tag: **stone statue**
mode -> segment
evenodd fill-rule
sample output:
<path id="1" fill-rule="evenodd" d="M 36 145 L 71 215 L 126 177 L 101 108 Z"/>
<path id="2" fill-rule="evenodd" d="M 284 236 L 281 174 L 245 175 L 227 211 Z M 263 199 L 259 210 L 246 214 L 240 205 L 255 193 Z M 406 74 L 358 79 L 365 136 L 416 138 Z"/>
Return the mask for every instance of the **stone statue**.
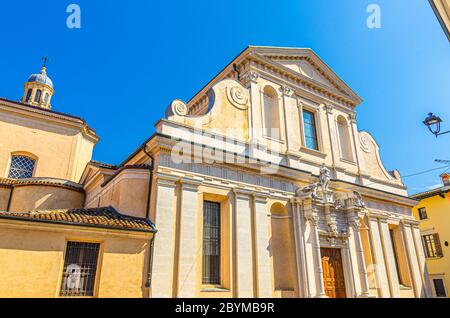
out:
<path id="1" fill-rule="evenodd" d="M 320 185 L 324 194 L 329 191 L 329 187 L 331 180 L 331 175 L 330 170 L 325 166 L 327 165 L 323 164 L 320 170 L 320 174 L 319 179 L 320 181 Z"/>
<path id="2" fill-rule="evenodd" d="M 364 202 L 360 193 L 356 191 L 354 191 L 353 194 L 354 201 L 354 205 L 361 208 L 365 208 L 366 207 Z"/>
<path id="3" fill-rule="evenodd" d="M 308 186 L 301 188 L 299 188 L 296 192 L 297 197 L 303 197 L 308 196 L 313 199 L 318 199 L 317 191 L 318 185 L 319 184 L 315 183 Z"/>

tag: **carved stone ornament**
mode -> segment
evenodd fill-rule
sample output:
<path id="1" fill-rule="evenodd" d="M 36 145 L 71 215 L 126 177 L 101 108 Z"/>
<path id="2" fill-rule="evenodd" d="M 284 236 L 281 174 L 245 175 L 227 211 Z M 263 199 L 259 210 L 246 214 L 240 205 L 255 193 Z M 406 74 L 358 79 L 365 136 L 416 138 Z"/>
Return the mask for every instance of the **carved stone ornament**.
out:
<path id="1" fill-rule="evenodd" d="M 319 221 L 319 219 L 318 215 L 314 213 L 311 213 L 305 216 L 305 217 L 308 222 L 313 226 L 317 226 Z"/>
<path id="2" fill-rule="evenodd" d="M 283 86 L 281 89 L 281 91 L 284 95 L 289 96 L 289 97 L 293 95 L 294 91 L 294 89 L 288 86 Z"/>
<path id="3" fill-rule="evenodd" d="M 329 191 L 329 187 L 331 180 L 331 175 L 330 170 L 325 166 L 327 165 L 323 164 L 320 170 L 320 177 L 319 175 L 320 185 L 323 193 L 327 193 Z"/>
<path id="4" fill-rule="evenodd" d="M 251 71 L 250 71 L 248 75 L 248 78 L 252 81 L 256 81 L 259 77 L 258 73 Z"/>
<path id="5" fill-rule="evenodd" d="M 359 231 L 361 229 L 362 225 L 361 221 L 360 221 L 359 217 L 355 217 L 351 219 L 350 218 L 349 224 L 350 222 L 350 225 L 354 227 L 355 230 Z"/>
<path id="6" fill-rule="evenodd" d="M 188 113 L 188 109 L 187 105 L 183 102 L 179 100 L 176 100 L 172 102 L 171 107 L 173 114 L 175 114 L 181 116 L 186 116 Z"/>
<path id="7" fill-rule="evenodd" d="M 333 221 L 328 224 L 329 234 L 332 236 L 336 236 L 334 237 L 338 236 L 337 222 Z"/>
<path id="8" fill-rule="evenodd" d="M 353 194 L 354 206 L 360 208 L 366 208 L 365 202 L 364 201 L 360 193 L 356 191 L 354 191 Z"/>
<path id="9" fill-rule="evenodd" d="M 227 97 L 230 103 L 237 108 L 243 110 L 247 109 L 249 105 L 248 106 L 249 98 L 249 94 L 247 90 L 243 87 L 237 85 L 233 85 L 235 86 L 227 87 L 226 91 L 227 93 Z"/>
<path id="10" fill-rule="evenodd" d="M 304 198 L 319 199 L 319 197 L 317 194 L 318 183 L 315 183 L 308 186 L 301 188 L 297 189 L 296 194 L 297 197 L 300 198 Z"/>
<path id="11" fill-rule="evenodd" d="M 367 153 L 371 153 L 372 151 L 372 144 L 369 137 L 368 136 L 364 134 L 360 134 L 359 138 L 360 144 L 362 150 Z"/>
<path id="12" fill-rule="evenodd" d="M 324 106 L 323 105 L 325 112 L 326 110 L 327 114 L 332 114 L 333 110 L 333 106 L 330 104 L 323 104 Z"/>
<path id="13" fill-rule="evenodd" d="M 331 180 L 331 176 L 330 171 L 324 164 L 320 170 L 319 182 L 310 185 L 302 188 L 299 188 L 296 192 L 296 196 L 299 198 L 309 198 L 315 200 L 320 200 L 323 204 L 333 203 L 331 192 L 329 189 L 329 187 Z"/>
<path id="14" fill-rule="evenodd" d="M 345 208 L 345 201 L 336 193 L 334 193 L 332 199 L 334 207 L 336 210 L 340 210 L 344 208 Z"/>

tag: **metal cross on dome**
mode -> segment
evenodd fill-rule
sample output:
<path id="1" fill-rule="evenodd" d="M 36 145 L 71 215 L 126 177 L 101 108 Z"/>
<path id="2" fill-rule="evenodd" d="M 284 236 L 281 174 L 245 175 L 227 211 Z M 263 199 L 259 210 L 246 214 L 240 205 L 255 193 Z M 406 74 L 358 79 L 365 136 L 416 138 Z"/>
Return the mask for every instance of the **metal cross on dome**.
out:
<path id="1" fill-rule="evenodd" d="M 42 59 L 43 63 L 43 67 L 46 67 L 49 60 L 48 56 L 44 56 Z"/>

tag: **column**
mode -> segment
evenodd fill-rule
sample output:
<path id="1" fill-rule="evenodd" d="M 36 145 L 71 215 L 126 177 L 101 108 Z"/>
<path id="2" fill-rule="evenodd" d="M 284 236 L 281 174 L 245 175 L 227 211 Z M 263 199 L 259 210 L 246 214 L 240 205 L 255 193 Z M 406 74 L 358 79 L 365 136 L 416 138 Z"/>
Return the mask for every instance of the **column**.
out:
<path id="1" fill-rule="evenodd" d="M 249 298 L 253 297 L 253 265 L 252 242 L 252 235 L 251 230 L 252 226 L 251 215 L 251 203 L 249 195 L 249 192 L 235 191 L 235 206 L 234 215 L 235 219 L 236 249 L 236 284 L 235 288 L 236 288 L 237 297 L 244 298 Z"/>
<path id="2" fill-rule="evenodd" d="M 378 223 L 378 219 L 368 216 L 368 222 L 369 233 L 372 249 L 372 255 L 374 263 L 374 267 L 376 282 L 377 289 L 380 297 L 385 298 L 391 298 L 390 292 L 389 283 L 387 275 L 385 262 L 384 260 L 384 256 L 380 233 Z"/>
<path id="3" fill-rule="evenodd" d="M 363 247 L 360 233 L 361 225 L 357 212 L 353 212 L 351 217 L 349 217 L 350 222 L 350 226 L 349 230 L 350 234 L 350 245 L 355 254 L 357 268 L 357 272 L 355 276 L 355 283 L 359 282 L 360 288 L 356 288 L 359 297 L 365 298 L 370 296 L 367 271 L 365 261 Z"/>
<path id="4" fill-rule="evenodd" d="M 180 224 L 179 229 L 179 241 L 178 286 L 178 293 L 177 297 L 184 298 L 192 298 L 196 297 L 196 289 L 199 278 L 196 276 L 200 269 L 201 251 L 202 251 L 201 240 L 199 235 L 200 231 L 198 227 L 199 223 L 200 214 L 202 210 L 199 206 L 199 198 L 198 187 L 200 183 L 191 180 L 183 179 L 180 184 L 181 198 L 179 220 Z"/>
<path id="5" fill-rule="evenodd" d="M 387 223 L 387 219 L 381 217 L 380 222 L 380 232 L 382 240 L 382 245 L 385 253 L 385 260 L 390 287 L 391 295 L 392 298 L 400 298 L 400 289 L 396 264 L 395 256 L 392 243 L 388 224 Z"/>
<path id="6" fill-rule="evenodd" d="M 273 288 L 272 286 L 269 245 L 269 218 L 267 210 L 267 198 L 262 196 L 255 195 L 253 202 L 255 230 L 256 261 L 257 281 L 257 296 L 263 298 L 269 298 L 273 297 Z"/>
<path id="7" fill-rule="evenodd" d="M 424 287 L 422 290 L 421 297 L 432 298 L 431 283 L 428 274 L 422 242 L 419 226 L 419 222 L 412 224 L 412 228 L 415 247 L 420 271 L 422 274 L 421 276 Z"/>
<path id="8" fill-rule="evenodd" d="M 406 247 L 408 257 L 408 261 L 412 283 L 414 291 L 416 297 L 421 297 L 424 295 L 422 277 L 421 271 L 419 267 L 418 257 L 417 256 L 414 241 L 413 232 L 410 224 L 402 220 L 401 223 L 401 229 L 403 234 L 405 247 Z"/>
<path id="9" fill-rule="evenodd" d="M 326 298 L 324 283 L 322 263 L 320 247 L 320 240 L 318 230 L 318 224 L 319 218 L 315 210 L 312 205 L 312 200 L 304 200 L 303 203 L 304 215 L 307 221 L 306 230 L 307 228 L 307 241 L 310 241 L 310 251 L 307 250 L 307 254 L 306 257 L 312 257 L 313 261 L 313 275 L 309 277 L 311 282 L 315 282 L 315 295 L 312 297 Z"/>
<path id="10" fill-rule="evenodd" d="M 298 199 L 293 198 L 295 199 L 291 199 L 291 204 L 293 213 L 293 223 L 295 240 L 296 258 L 296 264 L 299 293 L 299 296 L 303 298 L 310 298 L 310 291 L 308 279 L 308 272 L 305 253 L 305 249 L 304 234 L 305 232 L 304 219 L 301 212 L 301 207 Z"/>
<path id="11" fill-rule="evenodd" d="M 176 197 L 175 193 L 176 185 L 175 183 L 176 179 L 167 178 L 158 176 L 156 188 L 156 205 L 155 224 L 158 231 L 155 237 L 153 260 L 153 279 L 151 289 L 152 298 L 168 298 L 173 297 L 174 277 L 173 278 L 174 270 L 175 244 L 176 212 Z"/>

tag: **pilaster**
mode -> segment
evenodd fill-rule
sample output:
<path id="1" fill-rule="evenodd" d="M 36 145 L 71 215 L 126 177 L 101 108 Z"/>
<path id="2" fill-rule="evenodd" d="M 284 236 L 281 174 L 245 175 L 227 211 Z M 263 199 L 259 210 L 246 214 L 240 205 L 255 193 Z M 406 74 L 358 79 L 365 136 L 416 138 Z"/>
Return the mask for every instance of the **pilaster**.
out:
<path id="1" fill-rule="evenodd" d="M 359 218 L 358 211 L 352 209 L 348 213 L 349 225 L 349 233 L 350 235 L 349 242 L 352 259 L 356 261 L 352 262 L 354 263 L 353 270 L 355 281 L 355 286 L 357 297 L 366 298 L 370 296 L 367 270 L 364 257 L 364 253 L 363 248 L 360 231 L 361 229 L 361 223 Z"/>
<path id="2" fill-rule="evenodd" d="M 314 273 L 309 277 L 314 277 L 315 284 L 314 288 L 316 294 L 312 297 L 322 298 L 326 298 L 327 297 L 325 292 L 324 283 L 322 263 L 320 245 L 320 240 L 318 230 L 318 225 L 319 217 L 315 208 L 312 203 L 312 200 L 308 199 L 303 201 L 304 216 L 305 216 L 307 223 L 307 227 L 311 243 L 307 243 L 309 249 L 308 254 L 312 254 L 313 264 L 313 269 Z"/>
<path id="3" fill-rule="evenodd" d="M 272 290 L 273 291 L 271 275 L 269 244 L 269 218 L 267 208 L 267 198 L 263 196 L 255 195 L 253 197 L 253 205 L 255 229 L 256 264 L 257 292 L 257 296 L 263 298 L 269 298 L 273 296 Z"/>
<path id="4" fill-rule="evenodd" d="M 395 261 L 395 256 L 391 240 L 389 229 L 386 218 L 380 218 L 380 232 L 382 240 L 382 244 L 384 252 L 387 271 L 388 279 L 389 279 L 391 296 L 393 298 L 400 298 L 400 289 L 397 269 Z"/>
<path id="5" fill-rule="evenodd" d="M 379 296 L 383 298 L 391 298 L 390 291 L 389 282 L 386 270 L 386 265 L 385 263 L 381 236 L 378 223 L 378 219 L 373 217 L 369 215 L 367 216 L 368 220 L 369 235 L 371 243 L 373 255 L 374 267 L 377 288 Z"/>
<path id="6" fill-rule="evenodd" d="M 180 180 L 180 191 L 181 198 L 179 218 L 179 248 L 178 271 L 178 297 L 183 298 L 192 298 L 196 296 L 196 288 L 198 280 L 197 275 L 200 271 L 200 264 L 197 260 L 201 259 L 202 244 L 198 228 L 201 210 L 199 203 L 199 198 L 198 187 L 200 183 L 193 180 L 185 179 Z"/>
<path id="7" fill-rule="evenodd" d="M 250 192 L 244 192 L 240 190 L 238 191 L 234 191 L 235 203 L 234 211 L 235 215 L 236 254 L 236 283 L 235 290 L 237 294 L 236 296 L 242 298 L 249 298 L 253 297 L 253 270 L 252 235 L 251 230 L 252 226 Z"/>
<path id="8" fill-rule="evenodd" d="M 156 212 L 154 221 L 158 232 L 155 237 L 153 259 L 153 272 L 158 274 L 153 275 L 152 286 L 152 297 L 157 298 L 169 298 L 173 297 L 174 279 L 174 275 L 175 242 L 176 236 L 175 232 L 176 224 L 176 188 L 175 179 L 158 177 L 156 188 Z"/>

